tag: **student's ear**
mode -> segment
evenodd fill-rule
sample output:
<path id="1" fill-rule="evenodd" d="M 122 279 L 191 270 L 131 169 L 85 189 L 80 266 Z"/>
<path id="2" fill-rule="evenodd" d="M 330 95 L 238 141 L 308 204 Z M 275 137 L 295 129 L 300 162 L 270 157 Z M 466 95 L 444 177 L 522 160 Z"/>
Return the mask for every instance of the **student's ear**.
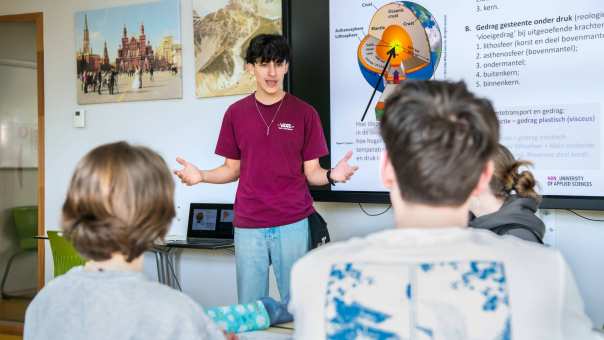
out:
<path id="1" fill-rule="evenodd" d="M 289 62 L 286 62 L 285 65 L 285 70 L 284 75 L 288 73 L 289 69 Z"/>
<path id="2" fill-rule="evenodd" d="M 387 151 L 383 150 L 381 155 L 380 164 L 380 171 L 382 183 L 387 189 L 391 190 L 396 183 L 396 176 Z"/>
<path id="3" fill-rule="evenodd" d="M 254 64 L 248 63 L 246 63 L 245 67 L 246 71 L 252 75 L 253 77 L 254 75 Z"/>
<path id="4" fill-rule="evenodd" d="M 493 174 L 494 170 L 494 164 L 492 160 L 489 160 L 485 165 L 482 171 L 478 182 L 475 188 L 471 194 L 471 196 L 478 196 L 484 192 L 484 191 L 489 189 L 489 184 Z"/>

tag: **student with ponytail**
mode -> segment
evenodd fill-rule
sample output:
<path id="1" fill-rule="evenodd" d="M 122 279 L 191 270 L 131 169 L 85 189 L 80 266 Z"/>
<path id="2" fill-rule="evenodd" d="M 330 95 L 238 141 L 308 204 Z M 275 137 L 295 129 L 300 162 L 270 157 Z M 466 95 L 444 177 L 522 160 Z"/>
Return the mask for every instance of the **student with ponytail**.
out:
<path id="1" fill-rule="evenodd" d="M 471 211 L 476 217 L 469 222 L 471 227 L 490 230 L 500 235 L 513 235 L 525 240 L 541 243 L 545 232 L 545 225 L 535 214 L 541 199 L 535 190 L 536 182 L 532 173 L 527 170 L 521 170 L 522 167 L 530 166 L 531 162 L 515 160 L 511 152 L 500 143 L 492 159 L 494 163 L 494 173 L 489 185 L 489 190 L 486 190 L 471 203 Z"/>

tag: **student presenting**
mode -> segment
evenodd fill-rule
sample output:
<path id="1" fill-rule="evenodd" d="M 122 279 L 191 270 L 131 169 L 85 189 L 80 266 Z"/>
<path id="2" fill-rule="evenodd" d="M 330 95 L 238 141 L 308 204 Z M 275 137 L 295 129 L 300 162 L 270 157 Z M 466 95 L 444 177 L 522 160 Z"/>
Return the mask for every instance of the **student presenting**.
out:
<path id="1" fill-rule="evenodd" d="M 235 245 L 237 282 L 239 303 L 250 303 L 268 295 L 268 274 L 269 264 L 273 266 L 281 299 L 286 301 L 289 290 L 290 273 L 293 263 L 308 251 L 308 216 L 314 212 L 308 185 L 324 185 L 328 183 L 346 182 L 358 168 L 347 164 L 353 153 L 348 153 L 331 170 L 323 169 L 319 163 L 319 158 L 329 154 L 318 114 L 313 107 L 282 89 L 284 76 L 288 72 L 290 53 L 288 45 L 283 37 L 276 35 L 259 35 L 252 39 L 246 53 L 246 68 L 256 79 L 256 92 L 232 104 L 225 113 L 215 153 L 226 158 L 223 165 L 211 170 L 200 170 L 194 165 L 181 158 L 176 159 L 183 167 L 174 173 L 187 185 L 202 183 L 226 183 L 239 180 L 234 207 Z"/>

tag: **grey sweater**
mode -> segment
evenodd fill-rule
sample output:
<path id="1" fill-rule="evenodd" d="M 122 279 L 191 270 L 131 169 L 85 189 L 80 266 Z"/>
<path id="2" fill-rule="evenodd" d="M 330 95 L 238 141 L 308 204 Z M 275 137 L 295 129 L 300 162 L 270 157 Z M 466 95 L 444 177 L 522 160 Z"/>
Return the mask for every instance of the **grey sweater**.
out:
<path id="1" fill-rule="evenodd" d="M 24 330 L 24 339 L 29 340 L 112 339 L 110 340 L 133 339 L 224 339 L 223 334 L 192 299 L 181 293 L 166 286 L 148 280 L 140 272 L 119 272 L 115 271 L 93 272 L 84 271 L 82 267 L 76 267 L 64 275 L 50 282 L 38 294 L 27 309 Z"/>
<path id="2" fill-rule="evenodd" d="M 524 198 L 512 196 L 506 200 L 501 208 L 496 212 L 472 219 L 469 224 L 472 228 L 487 229 L 497 233 L 501 230 L 508 229 L 503 234 L 515 236 L 528 241 L 539 242 L 542 240 L 545 232 L 545 225 L 535 214 L 538 204 L 534 199 L 528 198 Z"/>

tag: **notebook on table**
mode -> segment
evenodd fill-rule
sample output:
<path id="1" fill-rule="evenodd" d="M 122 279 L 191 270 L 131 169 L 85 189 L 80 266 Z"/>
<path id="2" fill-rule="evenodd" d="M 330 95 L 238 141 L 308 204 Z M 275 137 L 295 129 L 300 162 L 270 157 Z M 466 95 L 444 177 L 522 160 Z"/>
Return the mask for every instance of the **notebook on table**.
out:
<path id="1" fill-rule="evenodd" d="M 174 240 L 166 241 L 166 245 L 171 246 L 178 246 L 196 248 L 203 248 L 212 249 L 229 247 L 233 246 L 234 232 L 233 224 L 234 212 L 232 204 L 202 203 L 191 203 L 189 213 L 187 233 L 187 240 Z"/>

